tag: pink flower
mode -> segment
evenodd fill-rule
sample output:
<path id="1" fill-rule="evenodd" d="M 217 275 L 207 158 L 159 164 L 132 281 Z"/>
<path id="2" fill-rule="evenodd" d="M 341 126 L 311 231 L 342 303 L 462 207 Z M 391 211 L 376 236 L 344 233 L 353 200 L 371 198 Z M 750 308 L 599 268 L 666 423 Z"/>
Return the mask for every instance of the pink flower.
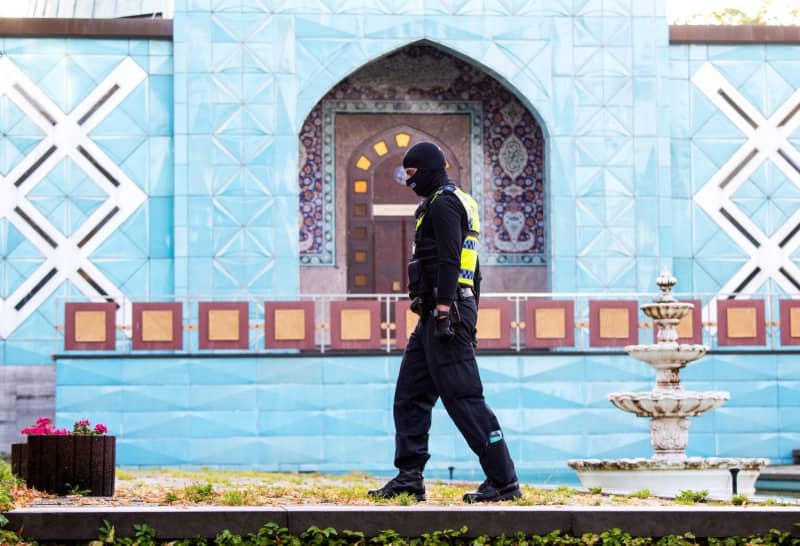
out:
<path id="1" fill-rule="evenodd" d="M 99 435 L 102 434 L 106 434 L 108 431 L 107 427 L 103 424 L 101 423 L 97 423 L 94 429 L 94 433 Z"/>
<path id="2" fill-rule="evenodd" d="M 87 419 L 82 419 L 84 420 L 80 420 L 75 423 L 75 427 L 87 427 L 87 429 L 90 425 L 90 421 Z"/>

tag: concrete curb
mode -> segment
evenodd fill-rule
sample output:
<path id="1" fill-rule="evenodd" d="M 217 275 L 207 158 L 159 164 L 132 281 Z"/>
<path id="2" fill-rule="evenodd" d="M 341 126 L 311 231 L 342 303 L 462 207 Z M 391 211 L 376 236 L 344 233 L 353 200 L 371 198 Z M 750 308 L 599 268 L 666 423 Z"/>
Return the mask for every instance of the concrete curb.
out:
<path id="1" fill-rule="evenodd" d="M 4 514 L 10 520 L 7 529 L 21 532 L 23 537 L 40 541 L 95 540 L 104 519 L 116 527 L 117 536 L 133 536 L 133 524 L 144 523 L 155 529 L 158 539 L 190 538 L 197 536 L 212 538 L 225 529 L 237 534 L 251 534 L 268 522 L 275 522 L 297 536 L 313 524 L 321 528 L 332 527 L 340 531 L 347 529 L 364 532 L 368 536 L 373 536 L 386 529 L 391 529 L 403 536 L 419 536 L 423 533 L 468 526 L 467 536 L 511 534 L 521 531 L 527 534 L 543 535 L 555 530 L 574 535 L 619 528 L 635 536 L 662 536 L 690 532 L 699 537 L 744 536 L 767 533 L 773 528 L 800 536 L 800 507 L 664 507 L 480 506 L 436 507 L 289 505 L 274 507 L 44 507 L 17 509 Z"/>

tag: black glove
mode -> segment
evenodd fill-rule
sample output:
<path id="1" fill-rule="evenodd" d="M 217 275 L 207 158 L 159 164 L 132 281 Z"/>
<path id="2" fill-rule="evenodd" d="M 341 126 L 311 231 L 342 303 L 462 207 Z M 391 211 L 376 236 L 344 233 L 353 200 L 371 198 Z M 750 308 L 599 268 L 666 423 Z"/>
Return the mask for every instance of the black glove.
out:
<path id="1" fill-rule="evenodd" d="M 421 297 L 417 296 L 412 299 L 410 306 L 410 310 L 414 313 L 421 316 L 424 312 L 424 303 Z"/>
<path id="2" fill-rule="evenodd" d="M 449 311 L 444 311 L 437 308 L 434 318 L 434 338 L 444 341 L 450 341 L 455 335 L 450 318 L 450 314 Z"/>

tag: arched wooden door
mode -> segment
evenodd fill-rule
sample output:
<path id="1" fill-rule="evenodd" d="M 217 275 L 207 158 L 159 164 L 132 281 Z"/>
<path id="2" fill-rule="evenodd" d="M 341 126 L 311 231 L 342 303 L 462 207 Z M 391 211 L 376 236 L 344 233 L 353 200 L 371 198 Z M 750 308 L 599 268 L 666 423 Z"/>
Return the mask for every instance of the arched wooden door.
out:
<path id="1" fill-rule="evenodd" d="M 350 159 L 347 170 L 348 195 L 347 212 L 348 223 L 347 234 L 348 292 L 353 293 L 402 293 L 407 291 L 406 265 L 411 254 L 414 234 L 414 212 L 420 200 L 406 185 L 401 161 L 407 149 L 415 143 L 425 140 L 436 143 L 445 153 L 448 175 L 453 182 L 459 184 L 461 169 L 458 160 L 449 148 L 430 135 L 406 125 L 391 128 L 362 142 Z"/>

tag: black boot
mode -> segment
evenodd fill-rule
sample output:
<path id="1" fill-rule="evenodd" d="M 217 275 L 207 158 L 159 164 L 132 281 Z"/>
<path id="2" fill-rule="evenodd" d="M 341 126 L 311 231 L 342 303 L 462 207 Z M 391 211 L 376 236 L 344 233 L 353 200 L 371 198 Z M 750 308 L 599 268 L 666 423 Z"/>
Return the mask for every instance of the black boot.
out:
<path id="1" fill-rule="evenodd" d="M 389 481 L 381 489 L 368 491 L 368 496 L 385 499 L 390 499 L 404 493 L 411 495 L 418 501 L 426 501 L 424 481 L 422 471 L 418 469 L 412 469 L 410 470 L 400 470 L 397 476 Z"/>
<path id="2" fill-rule="evenodd" d="M 481 502 L 494 502 L 506 500 L 512 500 L 521 497 L 522 495 L 518 482 L 514 481 L 508 484 L 499 487 L 494 485 L 487 478 L 479 487 L 475 492 L 466 493 L 463 497 L 463 501 L 468 503 Z"/>

